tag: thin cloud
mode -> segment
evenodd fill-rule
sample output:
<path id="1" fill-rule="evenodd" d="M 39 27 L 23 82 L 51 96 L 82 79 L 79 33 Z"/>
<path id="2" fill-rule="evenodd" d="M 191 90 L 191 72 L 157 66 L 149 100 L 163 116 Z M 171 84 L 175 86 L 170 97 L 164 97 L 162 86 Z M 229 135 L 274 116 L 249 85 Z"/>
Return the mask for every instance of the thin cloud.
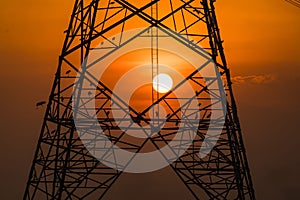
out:
<path id="1" fill-rule="evenodd" d="M 284 0 L 287 2 L 299 8 L 300 8 L 300 0 Z"/>
<path id="2" fill-rule="evenodd" d="M 236 84 L 267 84 L 272 82 L 276 79 L 275 75 L 271 74 L 268 74 L 264 75 L 257 75 L 239 76 L 235 76 L 232 78 L 232 82 Z"/>

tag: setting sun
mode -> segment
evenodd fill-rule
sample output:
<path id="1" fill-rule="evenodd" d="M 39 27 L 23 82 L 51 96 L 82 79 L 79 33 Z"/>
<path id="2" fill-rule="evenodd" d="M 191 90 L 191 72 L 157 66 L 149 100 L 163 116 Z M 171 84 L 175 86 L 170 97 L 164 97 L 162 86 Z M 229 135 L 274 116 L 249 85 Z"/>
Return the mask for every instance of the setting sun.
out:
<path id="1" fill-rule="evenodd" d="M 165 93 L 171 90 L 171 89 L 173 85 L 173 81 L 171 77 L 167 74 L 165 74 L 161 73 L 154 77 L 153 82 L 153 86 L 154 90 L 158 91 L 160 93 Z"/>

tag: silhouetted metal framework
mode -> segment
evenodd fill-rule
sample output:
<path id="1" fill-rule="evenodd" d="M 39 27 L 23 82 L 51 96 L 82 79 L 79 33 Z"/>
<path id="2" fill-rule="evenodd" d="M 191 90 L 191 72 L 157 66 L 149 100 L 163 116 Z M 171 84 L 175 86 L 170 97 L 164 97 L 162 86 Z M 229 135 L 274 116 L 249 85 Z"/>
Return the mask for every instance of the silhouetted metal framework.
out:
<path id="1" fill-rule="evenodd" d="M 197 74 L 193 73 L 186 77 L 186 81 L 193 82 L 197 87 L 196 95 L 200 101 L 204 101 L 204 107 L 200 107 L 199 111 L 201 118 L 200 124 L 193 124 L 198 127 L 197 137 L 184 155 L 170 165 L 181 180 L 196 199 L 255 199 L 254 192 L 248 165 L 235 103 L 233 96 L 229 72 L 225 58 L 214 8 L 214 0 L 160 0 L 145 1 L 107 0 L 75 0 L 74 6 L 60 57 L 44 120 L 26 188 L 24 199 L 101 199 L 123 172 L 104 166 L 88 152 L 81 142 L 76 132 L 72 114 L 72 92 L 77 73 L 84 73 L 84 70 L 78 71 L 91 50 L 106 51 L 110 54 L 128 42 L 120 38 L 107 39 L 117 34 L 132 28 L 147 27 L 153 37 L 158 37 L 155 27 L 162 28 L 168 36 L 173 38 L 191 48 L 201 45 L 216 63 L 223 80 L 227 99 L 227 110 L 225 126 L 219 127 L 222 131 L 217 143 L 209 154 L 203 158 L 199 158 L 199 148 L 203 142 L 208 125 L 211 106 L 204 97 L 208 87 L 202 84 L 201 79 Z M 134 152 L 141 152 L 146 142 L 152 142 L 157 148 L 170 140 L 169 136 L 177 132 L 181 109 L 169 109 L 166 123 L 170 124 L 168 129 L 161 130 L 162 134 L 147 139 L 142 143 L 136 143 L 124 140 L 121 134 L 113 134 L 119 131 L 110 112 L 112 89 L 90 74 L 89 78 L 97 80 L 97 93 L 88 97 L 98 99 L 100 104 L 96 106 L 99 124 L 113 143 Z M 150 121 L 144 114 L 149 110 L 137 112 L 131 106 L 128 115 L 138 123 Z M 154 97 L 153 104 L 161 103 L 168 107 L 172 99 L 168 92 L 163 96 Z M 129 105 L 119 104 L 119 110 Z M 95 49 L 97 45 L 102 42 L 102 47 Z M 156 57 L 151 57 L 155 64 Z M 152 45 L 155 49 L 155 40 Z M 125 116 L 123 120 L 129 120 Z M 156 55 L 157 50 L 153 50 Z"/>

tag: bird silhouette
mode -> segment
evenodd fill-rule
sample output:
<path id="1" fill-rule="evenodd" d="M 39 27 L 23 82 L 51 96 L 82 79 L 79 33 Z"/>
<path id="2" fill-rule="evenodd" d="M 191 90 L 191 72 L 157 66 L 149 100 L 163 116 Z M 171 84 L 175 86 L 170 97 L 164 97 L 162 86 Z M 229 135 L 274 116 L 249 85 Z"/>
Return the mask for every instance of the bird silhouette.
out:
<path id="1" fill-rule="evenodd" d="M 37 108 L 44 105 L 46 102 L 47 101 L 41 101 L 36 103 L 36 108 Z"/>

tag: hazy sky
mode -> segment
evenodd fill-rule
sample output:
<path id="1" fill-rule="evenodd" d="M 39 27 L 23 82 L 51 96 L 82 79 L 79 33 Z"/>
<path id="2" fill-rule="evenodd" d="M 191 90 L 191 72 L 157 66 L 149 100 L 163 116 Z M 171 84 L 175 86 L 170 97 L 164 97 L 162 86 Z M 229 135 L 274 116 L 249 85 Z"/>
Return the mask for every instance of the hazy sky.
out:
<path id="1" fill-rule="evenodd" d="M 300 199 L 299 167 L 300 163 L 300 133 L 298 129 L 300 108 L 299 106 L 300 98 L 300 9 L 289 4 L 282 0 L 254 0 L 250 1 L 218 0 L 216 4 L 218 18 L 227 58 L 233 76 L 235 97 L 237 101 L 239 114 L 256 194 L 258 199 L 269 200 Z M 0 1 L 0 36 L 1 82 L 0 86 L 1 96 L 0 108 L 1 138 L 0 142 L 1 152 L 1 161 L 0 170 L 1 176 L 0 189 L 1 199 L 21 199 L 29 171 L 41 125 L 44 112 L 44 108 L 35 109 L 35 103 L 48 98 L 57 64 L 58 57 L 64 38 L 63 32 L 67 26 L 73 2 L 69 0 L 48 0 L 44 1 L 30 0 L 22 1 Z M 190 199 L 188 192 L 170 170 L 165 169 L 152 174 L 136 175 L 127 174 L 121 177 L 109 193 L 107 199 L 116 199 L 122 194 L 123 199 L 163 199 L 173 195 L 179 199 Z M 164 191 L 165 195 L 159 194 Z"/>

